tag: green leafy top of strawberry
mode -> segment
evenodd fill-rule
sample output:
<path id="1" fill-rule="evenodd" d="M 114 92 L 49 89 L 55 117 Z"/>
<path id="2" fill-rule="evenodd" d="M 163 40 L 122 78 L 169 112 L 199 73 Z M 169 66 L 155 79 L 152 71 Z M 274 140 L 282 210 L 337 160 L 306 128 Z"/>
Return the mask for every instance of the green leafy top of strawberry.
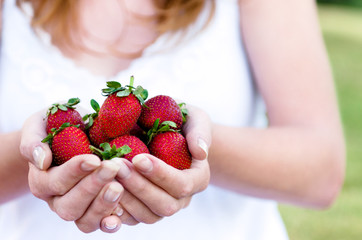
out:
<path id="1" fill-rule="evenodd" d="M 79 124 L 77 125 L 73 125 L 68 122 L 67 123 L 63 123 L 58 129 L 54 128 L 51 129 L 51 133 L 48 134 L 41 142 L 45 143 L 47 142 L 51 147 L 52 141 L 53 139 L 55 135 L 56 135 L 60 132 L 66 128 L 71 126 L 79 128 L 80 125 Z"/>
<path id="2" fill-rule="evenodd" d="M 95 119 L 98 117 L 98 113 L 100 109 L 100 106 L 96 100 L 92 99 L 91 100 L 90 102 L 91 106 L 95 112 L 93 113 L 87 114 L 82 117 L 83 121 L 87 121 L 88 119 L 87 125 L 86 123 L 85 129 L 89 129 L 93 124 Z"/>
<path id="3" fill-rule="evenodd" d="M 100 149 L 93 146 L 90 146 L 91 151 L 95 154 L 99 156 L 101 159 L 105 160 L 109 160 L 116 157 L 122 157 L 127 154 L 131 152 L 133 150 L 127 145 L 125 145 L 121 147 L 117 148 L 116 144 L 111 147 L 109 143 L 105 142 L 107 143 L 104 143 L 100 144 L 100 146 L 103 150 Z"/>
<path id="4" fill-rule="evenodd" d="M 141 86 L 133 87 L 134 82 L 134 78 L 132 75 L 130 79 L 130 84 L 123 87 L 119 82 L 115 81 L 108 81 L 107 84 L 107 88 L 102 89 L 102 95 L 104 96 L 108 96 L 114 93 L 119 97 L 125 97 L 131 94 L 131 93 L 135 95 L 142 105 L 144 103 L 148 96 L 148 91 L 142 87 Z"/>
<path id="5" fill-rule="evenodd" d="M 180 107 L 180 108 L 182 116 L 183 123 L 186 123 L 187 119 L 188 111 L 186 107 L 185 108 L 186 104 L 187 103 L 181 103 L 177 105 Z"/>
<path id="6" fill-rule="evenodd" d="M 147 138 L 148 136 L 147 143 L 148 144 L 152 141 L 153 137 L 162 132 L 179 132 L 179 130 L 175 130 L 177 126 L 175 125 L 177 124 L 172 121 L 165 121 L 160 124 L 160 120 L 159 118 L 155 120 L 155 121 L 152 128 L 147 132 Z"/>
<path id="7" fill-rule="evenodd" d="M 51 114 L 55 114 L 59 109 L 63 111 L 67 111 L 69 109 L 75 109 L 75 107 L 74 106 L 81 102 L 79 98 L 70 98 L 67 103 L 62 104 L 58 103 L 54 103 L 48 110 L 47 115 L 48 116 Z"/>

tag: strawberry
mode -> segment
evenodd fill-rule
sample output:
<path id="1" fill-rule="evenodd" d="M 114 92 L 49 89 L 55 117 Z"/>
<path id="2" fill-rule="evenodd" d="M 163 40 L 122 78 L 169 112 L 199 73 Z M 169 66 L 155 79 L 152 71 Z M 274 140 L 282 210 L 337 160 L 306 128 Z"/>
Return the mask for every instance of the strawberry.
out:
<path id="1" fill-rule="evenodd" d="M 107 137 L 104 133 L 101 128 L 100 123 L 98 116 L 98 111 L 99 113 L 100 108 L 99 104 L 93 99 L 91 101 L 91 105 L 95 112 L 91 114 L 86 114 L 83 118 L 84 121 L 88 120 L 88 121 L 85 127 L 90 141 L 94 146 L 99 147 L 101 143 L 109 142 L 113 139 Z"/>
<path id="2" fill-rule="evenodd" d="M 132 161 L 133 157 L 139 154 L 144 153 L 150 153 L 147 147 L 140 139 L 135 136 L 129 135 L 124 135 L 115 139 L 110 142 L 110 146 L 116 145 L 115 146 L 118 148 L 123 146 L 126 145 L 130 147 L 131 151 L 130 153 L 123 155 L 125 156 L 122 156 L 130 161 Z"/>
<path id="3" fill-rule="evenodd" d="M 78 125 L 79 123 L 80 129 L 84 130 L 85 126 L 81 116 L 79 112 L 75 110 L 74 106 L 78 104 L 81 100 L 78 98 L 70 98 L 67 103 L 63 104 L 56 103 L 51 106 L 48 110 L 47 113 L 47 121 L 46 132 L 49 134 L 53 128 L 57 129 L 64 123 L 68 122 L 73 125 Z"/>
<path id="4" fill-rule="evenodd" d="M 180 170 L 189 169 L 191 165 L 192 159 L 191 155 L 189 151 L 186 139 L 179 131 L 175 130 L 176 124 L 172 122 L 166 121 L 159 125 L 160 119 L 156 119 L 153 127 L 148 133 L 149 138 L 149 142 L 148 147 L 151 154 L 166 162 L 168 164 Z"/>
<path id="5" fill-rule="evenodd" d="M 90 149 L 90 142 L 86 134 L 80 129 L 76 126 L 72 125 L 69 123 L 64 123 L 61 127 L 57 129 L 53 129 L 52 132 L 41 142 L 48 142 L 51 148 L 53 156 L 53 165 L 60 165 L 71 159 L 72 157 L 83 154 L 91 154 L 92 152 Z"/>
<path id="6" fill-rule="evenodd" d="M 160 122 L 169 121 L 176 123 L 176 129 L 179 130 L 182 128 L 182 125 L 185 120 L 185 114 L 187 114 L 186 109 L 182 108 L 184 104 L 178 105 L 174 99 L 169 96 L 163 95 L 158 95 L 146 101 L 142 108 L 142 112 L 140 117 L 138 123 L 142 128 L 147 130 L 151 129 L 156 119 L 160 119 Z"/>
<path id="7" fill-rule="evenodd" d="M 148 96 L 148 92 L 140 86 L 136 88 L 133 87 L 133 75 L 131 78 L 130 84 L 123 88 L 120 83 L 113 81 L 107 83 L 108 88 L 102 89 L 103 95 L 107 96 L 107 97 L 100 109 L 98 117 L 99 117 L 100 125 L 102 130 L 108 138 L 115 138 L 122 135 L 129 133 L 132 128 L 136 123 L 141 113 L 142 106 L 141 105 Z"/>
<path id="8" fill-rule="evenodd" d="M 146 143 L 148 139 L 147 138 L 147 133 L 137 124 L 135 124 L 132 128 L 129 134 L 133 136 L 135 136 L 145 143 Z"/>
<path id="9" fill-rule="evenodd" d="M 189 169 L 191 165 L 192 160 L 191 155 L 188 149 L 186 138 L 182 134 L 178 132 L 169 131 L 167 132 L 163 132 L 156 135 L 153 139 L 148 146 L 151 154 L 166 162 L 168 164 L 180 170 Z"/>

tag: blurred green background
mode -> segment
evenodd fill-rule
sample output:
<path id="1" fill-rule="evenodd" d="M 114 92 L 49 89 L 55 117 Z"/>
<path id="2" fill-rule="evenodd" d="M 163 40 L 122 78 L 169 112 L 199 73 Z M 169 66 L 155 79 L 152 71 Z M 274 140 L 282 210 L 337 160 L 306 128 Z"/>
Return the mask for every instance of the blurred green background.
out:
<path id="1" fill-rule="evenodd" d="M 347 145 L 347 163 L 345 183 L 341 193 L 334 205 L 330 209 L 321 211 L 303 209 L 284 205 L 280 205 L 280 210 L 288 231 L 291 240 L 362 240 L 362 0 L 320 0 L 318 7 L 321 27 L 329 55 L 335 79 Z"/>

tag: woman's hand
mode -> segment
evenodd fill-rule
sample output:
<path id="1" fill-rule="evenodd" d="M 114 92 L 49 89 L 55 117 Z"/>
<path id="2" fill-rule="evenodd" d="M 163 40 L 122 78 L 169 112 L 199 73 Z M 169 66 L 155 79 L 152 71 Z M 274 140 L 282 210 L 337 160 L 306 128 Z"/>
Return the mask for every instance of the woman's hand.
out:
<path id="1" fill-rule="evenodd" d="M 75 221 L 79 229 L 84 232 L 91 232 L 100 228 L 106 232 L 113 232 L 120 226 L 120 222 L 118 218 L 114 217 L 109 217 L 113 211 L 117 206 L 118 201 L 123 193 L 123 189 L 122 185 L 115 181 L 113 181 L 122 164 L 119 159 L 101 162 L 97 156 L 93 155 L 79 155 L 59 166 L 51 168 L 47 170 L 40 170 L 32 164 L 30 164 L 29 175 L 29 184 L 31 192 L 37 197 L 47 202 L 50 208 L 66 221 Z"/>
<path id="2" fill-rule="evenodd" d="M 52 210 L 56 212 L 63 219 L 69 221 L 75 221 L 79 229 L 84 232 L 91 232 L 100 229 L 106 232 L 113 232 L 118 230 L 121 223 L 119 217 L 111 215 L 124 191 L 123 186 L 113 179 L 121 168 L 126 166 L 121 159 L 116 159 L 101 162 L 97 156 L 93 155 L 80 155 L 73 158 L 60 166 L 50 168 L 52 160 L 52 154 L 48 145 L 40 141 L 47 135 L 45 131 L 44 110 L 33 115 L 26 121 L 22 130 L 20 149 L 22 154 L 29 162 L 29 168 L 28 181 L 31 192 L 37 197 L 47 202 Z"/>
<path id="3" fill-rule="evenodd" d="M 138 222 L 149 223 L 153 223 L 165 216 L 171 216 L 189 204 L 193 195 L 203 190 L 208 186 L 210 178 L 210 171 L 207 159 L 208 149 L 211 143 L 211 123 L 209 117 L 202 111 L 192 106 L 188 106 L 189 113 L 187 122 L 183 128 L 188 144 L 188 146 L 193 158 L 191 168 L 182 171 L 168 165 L 161 160 L 149 154 L 142 154 L 135 156 L 131 162 L 124 160 L 129 169 L 124 169 L 118 173 L 117 180 L 123 185 L 126 190 L 120 201 L 120 206 L 123 210 L 123 214 L 121 217 L 122 222 L 131 225 L 137 224 Z"/>

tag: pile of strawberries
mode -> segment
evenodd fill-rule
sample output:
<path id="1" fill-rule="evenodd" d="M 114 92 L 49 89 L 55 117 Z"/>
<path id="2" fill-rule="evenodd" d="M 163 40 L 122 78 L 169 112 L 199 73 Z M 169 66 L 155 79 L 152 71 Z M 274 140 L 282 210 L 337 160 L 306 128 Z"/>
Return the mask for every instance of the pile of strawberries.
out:
<path id="1" fill-rule="evenodd" d="M 52 105 L 47 112 L 47 123 L 46 130 L 48 135 L 42 142 L 49 142 L 52 152 L 54 165 L 60 165 L 77 155 L 84 154 L 97 154 L 103 161 L 117 157 L 122 157 L 131 161 L 134 156 L 141 153 L 149 153 L 159 158 L 174 167 L 181 170 L 191 168 L 191 157 L 186 140 L 182 133 L 182 127 L 186 120 L 187 111 L 182 104 L 178 104 L 170 96 L 158 95 L 146 101 L 149 92 L 140 86 L 133 87 L 134 79 L 132 75 L 129 85 L 123 86 L 118 82 L 112 81 L 107 83 L 107 88 L 101 90 L 106 99 L 101 106 L 92 98 L 91 105 L 95 112 L 82 116 L 74 107 L 80 102 L 79 98 L 73 98 L 64 104 L 57 103 Z"/>

